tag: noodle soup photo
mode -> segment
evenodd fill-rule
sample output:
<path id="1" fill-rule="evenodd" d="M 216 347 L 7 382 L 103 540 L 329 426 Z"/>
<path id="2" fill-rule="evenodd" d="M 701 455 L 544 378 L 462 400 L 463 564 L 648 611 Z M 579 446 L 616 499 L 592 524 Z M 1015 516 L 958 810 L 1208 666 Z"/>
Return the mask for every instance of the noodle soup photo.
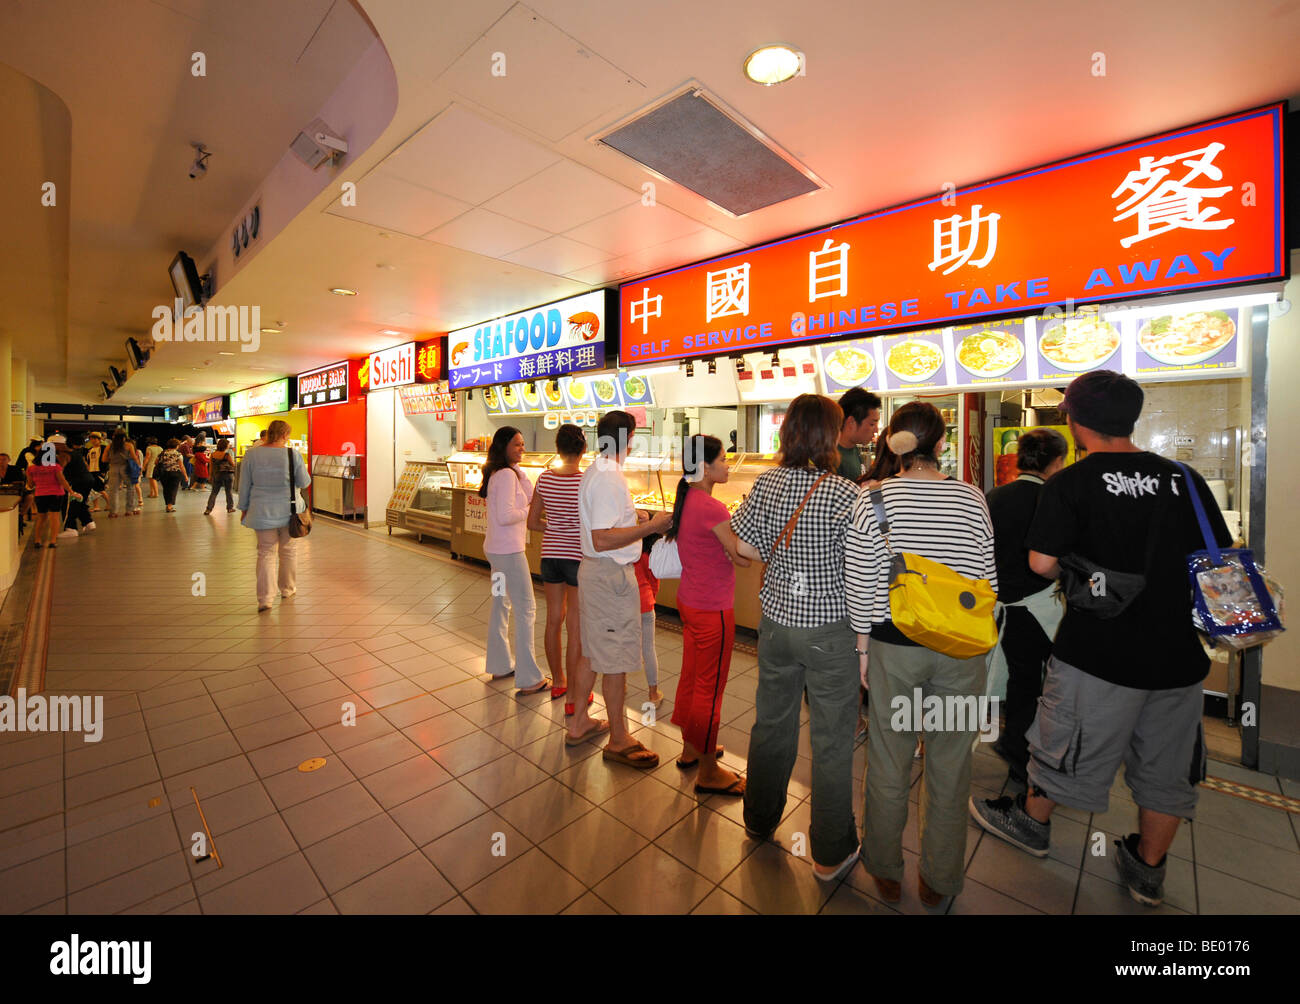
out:
<path id="1" fill-rule="evenodd" d="M 1151 318 L 1144 322 L 1139 333 L 1139 343 L 1144 352 L 1156 361 L 1171 365 L 1192 364 L 1208 360 L 1231 342 L 1236 333 L 1236 325 L 1227 312 L 1219 310 L 1204 312 L 1193 312 L 1178 316 L 1167 315 Z"/>
<path id="2" fill-rule="evenodd" d="M 927 380 L 934 376 L 942 366 L 944 357 L 941 348 L 935 343 L 920 339 L 910 339 L 899 342 L 890 348 L 886 356 L 886 367 L 902 380 L 910 382 L 919 382 Z"/>

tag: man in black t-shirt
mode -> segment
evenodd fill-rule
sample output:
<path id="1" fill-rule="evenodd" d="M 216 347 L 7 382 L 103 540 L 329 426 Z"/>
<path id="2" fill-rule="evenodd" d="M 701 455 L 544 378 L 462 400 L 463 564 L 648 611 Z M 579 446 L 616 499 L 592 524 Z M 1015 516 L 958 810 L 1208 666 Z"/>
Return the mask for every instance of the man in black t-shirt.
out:
<path id="1" fill-rule="evenodd" d="M 1205 547 L 1188 493 L 1199 491 L 1217 541 L 1226 548 L 1232 542 L 1217 505 L 1202 478 L 1193 471 L 1190 485 L 1177 465 L 1133 445 L 1131 434 L 1142 407 L 1143 391 L 1133 380 L 1109 370 L 1079 376 L 1067 389 L 1063 406 L 1076 441 L 1089 456 L 1058 474 L 1043 487 L 1027 539 L 1031 569 L 1045 578 L 1058 578 L 1062 557 L 1079 558 L 1098 572 L 1090 579 L 1093 596 L 1104 595 L 1107 572 L 1144 576 L 1144 586 L 1121 613 L 1106 619 L 1076 605 L 1068 608 L 1055 639 L 1037 714 L 1029 731 L 1029 792 L 1025 795 L 970 802 L 974 820 L 986 830 L 1039 857 L 1047 856 L 1051 813 L 1058 802 L 1097 813 L 1107 812 L 1109 791 L 1121 762 L 1139 811 L 1139 831 L 1116 843 L 1116 860 L 1122 880 L 1135 900 L 1151 907 L 1162 903 L 1166 853 L 1183 818 L 1193 818 L 1204 767 L 1201 684 L 1210 666 L 1192 622 L 1186 554 Z"/>

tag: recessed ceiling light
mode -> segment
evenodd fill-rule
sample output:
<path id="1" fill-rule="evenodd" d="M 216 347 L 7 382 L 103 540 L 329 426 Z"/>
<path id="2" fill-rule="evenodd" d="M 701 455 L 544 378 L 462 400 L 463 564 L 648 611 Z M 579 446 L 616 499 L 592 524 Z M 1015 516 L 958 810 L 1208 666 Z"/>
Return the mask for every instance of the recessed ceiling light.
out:
<path id="1" fill-rule="evenodd" d="M 336 295 L 345 296 L 357 296 L 357 291 L 355 290 L 341 287 L 335 287 L 330 289 L 330 292 Z"/>
<path id="2" fill-rule="evenodd" d="M 802 56 L 788 45 L 771 45 L 759 48 L 750 54 L 744 62 L 744 73 L 751 81 L 768 86 L 774 85 L 788 80 L 799 74 L 802 62 Z"/>
<path id="3" fill-rule="evenodd" d="M 281 333 L 281 329 L 272 327 L 264 327 L 260 329 L 260 333 L 267 334 L 274 334 Z"/>
<path id="4" fill-rule="evenodd" d="M 385 335 L 397 336 L 403 334 L 400 332 L 395 330 L 389 329 L 384 329 L 379 332 L 380 334 Z"/>

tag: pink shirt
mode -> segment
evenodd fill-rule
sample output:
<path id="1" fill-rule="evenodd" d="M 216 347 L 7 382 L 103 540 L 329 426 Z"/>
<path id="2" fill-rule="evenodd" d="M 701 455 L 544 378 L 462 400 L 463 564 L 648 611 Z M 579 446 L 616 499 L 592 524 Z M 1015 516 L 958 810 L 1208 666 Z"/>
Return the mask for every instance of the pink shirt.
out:
<path id="1" fill-rule="evenodd" d="M 484 551 L 489 554 L 507 554 L 520 553 L 525 550 L 526 534 L 526 519 L 533 491 L 533 485 L 518 467 L 501 469 L 493 474 L 488 484 L 487 503 L 487 531 L 485 536 Z"/>
<path id="2" fill-rule="evenodd" d="M 730 513 L 723 503 L 702 491 L 691 488 L 687 497 L 677 541 L 682 573 L 677 593 L 678 602 L 697 609 L 711 611 L 732 609 L 734 605 L 735 572 L 723 546 L 712 530 L 716 525 L 730 521 Z"/>
<path id="3" fill-rule="evenodd" d="M 58 480 L 62 469 L 56 465 L 43 465 L 39 464 L 29 465 L 28 469 L 31 473 L 34 486 L 34 495 L 39 496 L 62 495 L 66 493 Z"/>

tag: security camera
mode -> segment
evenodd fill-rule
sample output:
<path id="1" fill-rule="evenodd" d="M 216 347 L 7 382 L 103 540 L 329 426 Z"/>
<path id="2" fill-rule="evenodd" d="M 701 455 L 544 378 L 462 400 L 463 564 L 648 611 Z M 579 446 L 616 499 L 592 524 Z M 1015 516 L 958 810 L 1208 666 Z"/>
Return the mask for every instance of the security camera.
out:
<path id="1" fill-rule="evenodd" d="M 199 142 L 191 142 L 191 146 L 196 150 L 196 158 L 189 170 L 189 178 L 192 180 L 199 180 L 206 176 L 207 170 L 206 160 L 211 156 L 211 152 L 207 150 L 204 144 Z"/>

